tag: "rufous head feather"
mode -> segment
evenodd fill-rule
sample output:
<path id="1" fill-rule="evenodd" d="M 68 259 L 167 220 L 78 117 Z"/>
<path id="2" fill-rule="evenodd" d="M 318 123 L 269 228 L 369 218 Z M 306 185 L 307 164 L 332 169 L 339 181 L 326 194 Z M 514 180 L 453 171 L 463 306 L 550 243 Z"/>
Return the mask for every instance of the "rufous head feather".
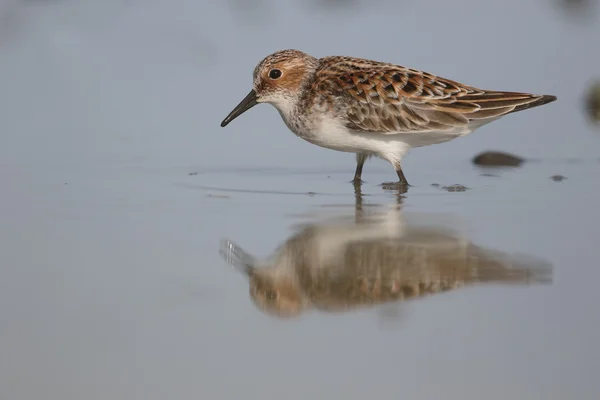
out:
<path id="1" fill-rule="evenodd" d="M 222 128 L 243 113 L 259 103 L 270 103 L 280 110 L 286 110 L 294 106 L 298 100 L 298 96 L 301 92 L 300 88 L 308 81 L 316 69 L 318 63 L 318 59 L 298 50 L 288 49 L 276 52 L 264 58 L 255 68 L 253 72 L 253 88 L 250 92 L 233 110 L 221 123 Z"/>

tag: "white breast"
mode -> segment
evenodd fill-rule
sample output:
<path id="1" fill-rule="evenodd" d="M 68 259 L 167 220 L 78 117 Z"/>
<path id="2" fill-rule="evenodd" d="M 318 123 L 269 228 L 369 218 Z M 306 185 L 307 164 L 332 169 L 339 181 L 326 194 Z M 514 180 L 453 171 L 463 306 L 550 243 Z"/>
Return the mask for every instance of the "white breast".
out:
<path id="1" fill-rule="evenodd" d="M 412 147 L 417 147 L 444 142 L 468 133 L 472 130 L 466 127 L 445 132 L 393 133 L 359 132 L 352 132 L 345 125 L 344 120 L 323 112 L 315 113 L 296 113 L 292 105 L 287 104 L 275 104 L 289 129 L 303 139 L 313 144 L 326 148 L 339 151 L 355 153 L 365 153 L 378 156 L 393 163 L 399 162 Z"/>

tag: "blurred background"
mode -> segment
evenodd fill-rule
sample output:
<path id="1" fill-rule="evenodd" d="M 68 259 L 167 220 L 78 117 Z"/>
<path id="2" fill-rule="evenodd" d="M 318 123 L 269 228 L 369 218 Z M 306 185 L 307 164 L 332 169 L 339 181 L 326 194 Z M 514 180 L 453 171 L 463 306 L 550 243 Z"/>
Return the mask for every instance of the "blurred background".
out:
<path id="1" fill-rule="evenodd" d="M 586 399 L 598 397 L 600 314 L 594 311 L 600 299 L 597 291 L 600 183 L 600 4 L 594 0 L 434 0 L 430 1 L 386 0 L 102 0 L 0 0 L 0 318 L 0 399 L 44 399 L 333 398 L 357 399 L 369 396 L 413 398 L 564 399 L 568 394 Z M 322 149 L 293 136 L 272 106 L 257 106 L 223 130 L 218 124 L 251 89 L 253 68 L 266 54 L 292 47 L 316 56 L 343 55 L 373 59 L 412 67 L 481 88 L 557 95 L 558 101 L 526 112 L 513 114 L 460 139 L 411 151 L 402 166 L 413 187 L 401 201 L 406 212 L 443 213 L 463 221 L 469 240 L 507 253 L 520 252 L 547 259 L 554 267 L 553 285 L 467 289 L 416 301 L 394 317 L 373 309 L 332 315 L 313 311 L 291 321 L 263 315 L 248 298 L 248 282 L 231 270 L 217 252 L 221 238 L 232 237 L 254 253 L 267 256 L 291 234 L 291 226 L 308 215 L 334 208 L 353 215 L 357 202 L 383 207 L 397 204 L 397 195 L 382 190 L 380 183 L 396 178 L 384 161 L 371 159 L 365 166 L 363 194 L 357 195 L 350 183 L 356 165 L 353 155 Z M 487 149 L 511 153 L 528 161 L 518 168 L 488 168 L 472 165 L 473 157 Z M 457 183 L 469 189 L 459 193 L 442 190 Z"/>

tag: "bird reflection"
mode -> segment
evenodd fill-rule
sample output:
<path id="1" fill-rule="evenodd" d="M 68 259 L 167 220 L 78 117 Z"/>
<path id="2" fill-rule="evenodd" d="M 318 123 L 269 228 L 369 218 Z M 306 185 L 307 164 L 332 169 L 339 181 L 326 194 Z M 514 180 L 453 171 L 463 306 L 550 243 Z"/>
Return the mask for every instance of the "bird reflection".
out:
<path id="1" fill-rule="evenodd" d="M 294 317 L 312 309 L 328 312 L 339 312 L 420 298 L 479 283 L 526 284 L 551 282 L 552 270 L 545 261 L 526 259 L 477 246 L 455 230 L 434 225 L 420 224 L 423 216 L 412 221 L 404 215 L 400 207 L 395 206 L 386 211 L 359 218 L 355 216 L 332 218 L 303 225 L 266 260 L 259 260 L 245 252 L 242 248 L 227 239 L 222 242 L 221 255 L 249 278 L 250 296 L 259 310 L 276 317 Z"/>

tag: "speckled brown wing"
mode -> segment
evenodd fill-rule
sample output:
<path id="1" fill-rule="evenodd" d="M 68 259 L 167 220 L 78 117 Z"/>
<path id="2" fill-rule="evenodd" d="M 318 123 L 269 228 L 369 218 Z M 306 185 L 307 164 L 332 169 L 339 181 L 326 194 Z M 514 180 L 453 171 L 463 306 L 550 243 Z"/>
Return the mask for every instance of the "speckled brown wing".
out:
<path id="1" fill-rule="evenodd" d="M 328 57 L 320 60 L 321 65 L 317 72 L 313 89 L 335 96 L 342 96 L 347 107 L 345 111 L 348 119 L 347 125 L 349 129 L 356 131 L 390 133 L 411 133 L 452 130 L 463 127 L 468 129 L 473 126 L 484 124 L 506 114 L 541 105 L 556 100 L 555 96 L 535 95 L 526 93 L 490 91 L 479 89 L 413 69 L 386 63 L 346 57 Z"/>

